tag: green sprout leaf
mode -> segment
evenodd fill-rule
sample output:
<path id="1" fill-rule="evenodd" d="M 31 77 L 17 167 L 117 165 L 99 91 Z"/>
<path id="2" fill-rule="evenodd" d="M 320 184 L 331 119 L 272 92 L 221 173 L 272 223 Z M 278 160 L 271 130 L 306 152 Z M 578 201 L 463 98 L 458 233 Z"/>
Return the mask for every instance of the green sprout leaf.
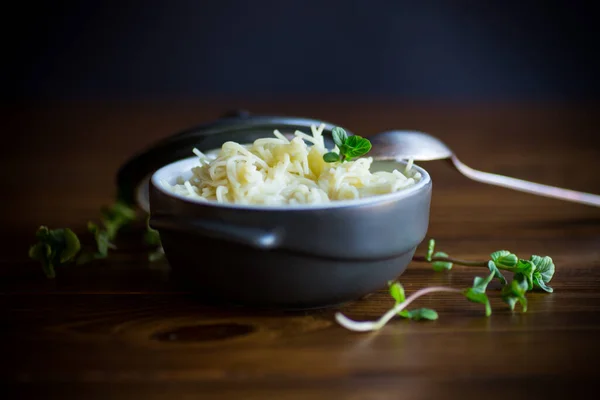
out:
<path id="1" fill-rule="evenodd" d="M 329 163 L 336 162 L 340 161 L 340 155 L 334 152 L 329 152 L 323 155 L 323 159 L 324 161 Z"/>
<path id="2" fill-rule="evenodd" d="M 496 266 L 501 268 L 503 267 L 508 268 L 515 267 L 518 262 L 518 257 L 514 254 L 513 254 L 506 250 L 502 250 L 494 252 L 490 255 L 491 259 L 495 264 Z"/>
<path id="3" fill-rule="evenodd" d="M 465 290 L 463 293 L 468 300 L 475 303 L 483 304 L 485 307 L 485 314 L 488 318 L 492 313 L 491 305 L 488 297 L 485 292 L 487 288 L 487 286 L 495 276 L 495 272 L 491 272 L 486 278 L 476 277 L 474 278 L 474 282 L 472 287 Z"/>
<path id="4" fill-rule="evenodd" d="M 64 231 L 64 241 L 65 245 L 60 254 L 60 262 L 64 263 L 75 258 L 81 247 L 79 239 L 76 235 L 71 229 L 65 228 Z"/>
<path id="5" fill-rule="evenodd" d="M 135 210 L 122 202 L 118 201 L 109 208 L 104 207 L 101 211 L 102 216 L 101 221 L 108 235 L 109 240 L 114 240 L 118 232 L 122 227 L 135 220 L 136 216 Z"/>
<path id="6" fill-rule="evenodd" d="M 430 309 L 423 309 L 408 310 L 404 307 L 419 297 L 436 292 L 451 292 L 460 294 L 465 297 L 468 301 L 485 305 L 485 314 L 488 318 L 492 313 L 491 303 L 486 292 L 490 283 L 494 278 L 498 278 L 502 284 L 501 295 L 502 300 L 507 303 L 513 312 L 518 302 L 521 306 L 522 312 L 527 312 L 528 304 L 526 296 L 527 291 L 538 288 L 552 293 L 552 288 L 548 286 L 548 282 L 552 280 L 555 270 L 555 265 L 550 257 L 531 256 L 530 260 L 519 259 L 516 255 L 506 250 L 497 251 L 490 255 L 491 260 L 483 261 L 469 261 L 451 258 L 444 252 L 434 252 L 435 244 L 434 239 L 430 239 L 428 245 L 426 256 L 413 256 L 414 261 L 426 262 L 431 263 L 436 271 L 447 270 L 451 269 L 453 264 L 488 269 L 490 274 L 482 278 L 478 276 L 474 278 L 472 287 L 461 289 L 439 286 L 431 286 L 418 290 L 407 298 L 403 288 L 399 283 L 389 282 L 389 292 L 396 302 L 395 306 L 375 321 L 354 321 L 340 313 L 336 313 L 336 321 L 341 325 L 350 330 L 363 332 L 381 329 L 384 325 L 397 315 L 404 318 L 414 320 L 426 319 L 433 320 L 438 318 L 437 311 Z M 514 273 L 510 282 L 499 272 L 503 269 Z"/>
<path id="7" fill-rule="evenodd" d="M 405 301 L 405 292 L 403 286 L 398 282 L 389 282 L 389 292 L 392 297 L 396 301 L 396 305 Z"/>
<path id="8" fill-rule="evenodd" d="M 426 255 L 426 260 L 430 263 L 434 252 L 435 246 L 435 241 L 434 239 L 430 239 L 428 245 L 428 247 Z"/>
<path id="9" fill-rule="evenodd" d="M 438 314 L 435 310 L 427 308 L 418 308 L 420 309 L 408 310 L 404 310 L 400 312 L 399 311 L 399 315 L 405 318 L 410 319 L 415 321 L 424 320 L 438 320 Z"/>
<path id="10" fill-rule="evenodd" d="M 399 316 L 412 320 L 418 321 L 421 320 L 436 320 L 438 316 L 437 312 L 434 310 L 426 308 L 418 308 L 420 309 L 408 310 L 402 310 L 398 312 Z M 390 295 L 394 298 L 396 305 L 401 303 L 406 300 L 405 293 L 403 286 L 398 282 L 388 282 L 389 290 Z"/>
<path id="11" fill-rule="evenodd" d="M 44 226 L 40 226 L 37 231 L 36 234 L 36 238 L 40 240 L 46 240 L 50 234 L 49 231 L 48 227 Z"/>
<path id="12" fill-rule="evenodd" d="M 483 304 L 485 307 L 485 315 L 488 317 L 492 314 L 491 305 L 487 296 L 485 293 L 481 293 L 477 291 L 472 288 L 468 288 L 464 293 L 465 297 L 470 301 L 476 303 Z"/>
<path id="13" fill-rule="evenodd" d="M 541 274 L 537 271 L 535 271 L 533 277 L 533 284 L 534 288 L 538 288 L 543 290 L 549 293 L 553 293 L 553 288 L 549 286 L 547 286 Z"/>
<path id="14" fill-rule="evenodd" d="M 484 293 L 486 290 L 488 285 L 494 277 L 494 272 L 484 278 L 478 277 L 478 276 L 474 278 L 474 282 L 472 288 L 474 290 Z"/>
<path id="15" fill-rule="evenodd" d="M 432 267 L 434 271 L 438 272 L 451 270 L 453 266 L 452 262 L 446 261 L 435 261 L 433 262 L 432 263 Z M 448 254 L 444 252 L 436 252 L 433 256 L 433 258 L 448 258 Z"/>
<path id="16" fill-rule="evenodd" d="M 528 287 L 528 283 L 525 275 L 519 272 L 514 275 L 513 280 L 502 288 L 501 294 L 503 301 L 509 305 L 510 309 L 514 311 L 516 303 L 520 303 L 523 312 L 527 312 L 527 300 L 525 296 Z"/>
<path id="17" fill-rule="evenodd" d="M 494 275 L 496 277 L 499 279 L 502 285 L 506 285 L 507 282 L 506 279 L 501 273 L 494 261 L 490 260 L 488 263 L 488 267 L 489 269 Z"/>
<path id="18" fill-rule="evenodd" d="M 117 201 L 110 207 L 104 207 L 101 211 L 101 220 L 103 228 L 93 222 L 88 222 L 88 231 L 93 234 L 96 245 L 96 253 L 82 253 L 77 260 L 77 264 L 83 264 L 94 260 L 107 258 L 109 249 L 117 249 L 113 242 L 121 228 L 127 225 L 136 219 L 136 211 L 123 202 Z"/>
<path id="19" fill-rule="evenodd" d="M 332 130 L 332 135 L 334 142 L 340 150 L 345 143 L 348 138 L 348 136 L 346 132 L 343 128 L 338 127 L 334 127 Z"/>
<path id="20" fill-rule="evenodd" d="M 517 264 L 515 268 L 515 272 L 522 274 L 527 284 L 527 290 L 532 290 L 533 286 L 533 275 L 536 269 L 536 265 L 532 262 L 528 260 L 524 260 L 520 259 Z"/>
<path id="21" fill-rule="evenodd" d="M 94 236 L 96 242 L 97 248 L 97 252 L 94 256 L 94 259 L 99 259 L 107 257 L 109 248 L 116 248 L 109 242 L 109 235 L 108 231 L 100 229 L 95 223 L 89 221 L 88 225 L 88 229 Z"/>
<path id="22" fill-rule="evenodd" d="M 533 274 L 533 287 L 541 289 L 547 292 L 553 292 L 553 289 L 547 285 L 552 279 L 555 272 L 555 266 L 551 257 L 548 256 L 542 257 L 535 255 L 531 255 L 530 261 L 536 266 L 535 270 Z"/>
<path id="23" fill-rule="evenodd" d="M 32 259 L 40 262 L 43 271 L 48 278 L 54 278 L 56 275 L 55 267 L 66 264 L 74 260 L 80 250 L 80 243 L 78 238 L 72 230 L 68 229 L 57 229 L 51 230 L 44 226 L 40 226 L 36 233 L 37 243 L 30 247 L 28 256 Z"/>

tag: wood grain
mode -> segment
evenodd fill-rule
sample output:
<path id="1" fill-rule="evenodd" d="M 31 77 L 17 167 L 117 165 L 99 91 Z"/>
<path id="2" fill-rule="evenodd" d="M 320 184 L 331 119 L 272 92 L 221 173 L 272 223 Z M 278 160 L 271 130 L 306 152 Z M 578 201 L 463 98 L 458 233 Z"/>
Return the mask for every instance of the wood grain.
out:
<path id="1" fill-rule="evenodd" d="M 547 199 L 468 181 L 443 162 L 422 163 L 431 173 L 434 185 L 429 233 L 443 250 L 458 258 L 483 259 L 491 252 L 505 247 L 526 258 L 532 253 L 552 255 L 557 267 L 553 294 L 531 293 L 528 313 L 511 313 L 499 299 L 496 283 L 491 286 L 494 315 L 486 319 L 481 308 L 449 293 L 420 298 L 417 305 L 435 308 L 441 315 L 439 321 L 420 323 L 397 320 L 376 334 L 357 334 L 343 330 L 332 320 L 333 310 L 287 313 L 264 310 L 222 309 L 201 305 L 193 296 L 169 285 L 166 263 L 149 264 L 137 229 L 125 234 L 111 259 L 91 265 L 61 269 L 56 281 L 45 280 L 38 266 L 25 257 L 37 225 L 69 226 L 82 233 L 87 220 L 97 218 L 99 208 L 113 199 L 115 171 L 126 158 L 158 139 L 189 126 L 217 117 L 232 104 L 216 102 L 175 104 L 101 104 L 87 103 L 12 107 L 5 110 L 5 132 L 10 132 L 9 145 L 1 146 L 2 178 L 9 194 L 0 210 L 3 244 L 0 266 L 0 352 L 4 359 L 0 371 L 10 398 L 111 399 L 147 398 L 344 399 L 545 398 L 566 394 L 581 399 L 585 390 L 594 389 L 600 375 L 597 365 L 600 349 L 600 209 Z M 411 106 L 382 102 L 249 104 L 253 112 L 309 116 L 339 123 L 366 135 L 390 128 L 420 129 L 438 136 L 454 148 L 466 164 L 483 170 L 600 194 L 600 142 L 597 137 L 600 117 L 596 106 L 532 105 Z M 408 292 L 430 285 L 469 286 L 478 269 L 457 266 L 450 273 L 435 273 L 426 266 L 414 262 L 401 279 Z M 383 290 L 340 309 L 356 319 L 378 318 L 393 303 Z"/>

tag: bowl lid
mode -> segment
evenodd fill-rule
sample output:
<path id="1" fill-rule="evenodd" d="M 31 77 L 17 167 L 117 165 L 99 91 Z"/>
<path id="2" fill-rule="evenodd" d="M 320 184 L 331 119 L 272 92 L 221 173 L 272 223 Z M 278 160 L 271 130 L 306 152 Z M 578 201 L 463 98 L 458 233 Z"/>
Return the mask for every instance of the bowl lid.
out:
<path id="1" fill-rule="evenodd" d="M 332 148 L 334 144 L 331 132 L 334 127 L 339 126 L 325 121 L 299 117 L 268 115 L 254 115 L 244 110 L 237 110 L 226 113 L 219 119 L 184 130 L 157 142 L 129 159 L 119 168 L 116 178 L 119 199 L 131 205 L 137 205 L 147 212 L 149 211 L 148 195 L 149 183 L 150 178 L 155 171 L 168 164 L 191 156 L 193 147 L 203 152 L 219 148 L 227 141 L 235 141 L 239 143 L 251 143 L 256 139 L 272 136 L 273 130 L 278 129 L 285 134 L 293 133 L 296 129 L 308 133 L 312 125 L 324 124 L 323 135 L 327 146 Z M 350 131 L 346 132 L 351 135 Z"/>

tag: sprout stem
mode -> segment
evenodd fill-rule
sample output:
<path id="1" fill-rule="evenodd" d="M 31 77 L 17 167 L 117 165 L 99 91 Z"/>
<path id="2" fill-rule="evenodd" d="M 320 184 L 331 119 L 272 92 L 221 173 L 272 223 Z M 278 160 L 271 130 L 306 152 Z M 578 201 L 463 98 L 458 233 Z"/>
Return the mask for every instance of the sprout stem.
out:
<path id="1" fill-rule="evenodd" d="M 488 261 L 469 261 L 456 259 L 449 257 L 432 257 L 431 262 L 442 261 L 443 262 L 450 262 L 454 264 L 466 266 L 488 267 Z M 414 256 L 412 260 L 419 262 L 430 262 L 426 257 L 422 256 Z"/>
<path id="2" fill-rule="evenodd" d="M 401 311 L 408 306 L 408 305 L 421 296 L 435 292 L 445 292 L 462 293 L 462 290 L 448 287 L 435 286 L 433 287 L 424 288 L 417 291 L 408 297 L 407 297 L 405 301 L 396 305 L 388 311 L 379 319 L 375 321 L 355 321 L 350 319 L 341 313 L 339 312 L 335 314 L 335 318 L 338 323 L 348 329 L 357 332 L 362 332 L 379 330 L 381 328 Z"/>

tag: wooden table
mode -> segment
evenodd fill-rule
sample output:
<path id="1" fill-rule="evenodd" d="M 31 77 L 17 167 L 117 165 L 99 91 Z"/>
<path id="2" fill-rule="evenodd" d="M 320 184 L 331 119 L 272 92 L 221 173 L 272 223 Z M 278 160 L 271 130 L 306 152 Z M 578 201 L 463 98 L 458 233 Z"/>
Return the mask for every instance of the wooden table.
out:
<path id="1" fill-rule="evenodd" d="M 13 398 L 140 399 L 234 398 L 239 399 L 352 399 L 445 398 L 528 399 L 565 393 L 580 399 L 584 391 L 595 389 L 600 372 L 600 209 L 548 199 L 468 181 L 443 162 L 422 163 L 432 174 L 434 185 L 429 236 L 436 238 L 439 248 L 461 259 L 485 259 L 492 250 L 508 249 L 527 259 L 531 253 L 552 256 L 557 266 L 552 294 L 530 293 L 528 313 L 511 313 L 499 297 L 497 284 L 490 287 L 494 315 L 485 319 L 481 307 L 451 294 L 431 295 L 417 304 L 437 309 L 441 318 L 433 323 L 395 320 L 377 334 L 357 334 L 342 329 L 332 320 L 333 310 L 287 314 L 208 308 L 169 288 L 164 263 L 149 264 L 137 232 L 128 233 L 110 261 L 59 270 L 57 280 L 46 280 L 38 265 L 25 257 L 38 225 L 68 226 L 83 234 L 87 220 L 97 218 L 99 208 L 113 199 L 115 170 L 134 152 L 171 133 L 214 118 L 234 103 L 185 103 L 103 104 L 95 103 L 25 106 L 4 109 L 4 134 L 15 135 L 1 149 L 4 206 L 1 210 L 3 247 L 0 265 L 0 332 L 1 376 Z M 536 105 L 409 106 L 405 104 L 325 101 L 321 103 L 243 103 L 253 111 L 317 117 L 344 125 L 364 135 L 391 128 L 421 129 L 443 138 L 471 167 L 600 194 L 599 114 L 595 106 Z M 456 267 L 450 273 L 435 273 L 426 265 L 413 263 L 401 279 L 408 292 L 430 285 L 468 286 L 479 269 Z M 375 319 L 394 303 L 384 291 L 343 307 L 342 311 L 356 319 Z"/>

